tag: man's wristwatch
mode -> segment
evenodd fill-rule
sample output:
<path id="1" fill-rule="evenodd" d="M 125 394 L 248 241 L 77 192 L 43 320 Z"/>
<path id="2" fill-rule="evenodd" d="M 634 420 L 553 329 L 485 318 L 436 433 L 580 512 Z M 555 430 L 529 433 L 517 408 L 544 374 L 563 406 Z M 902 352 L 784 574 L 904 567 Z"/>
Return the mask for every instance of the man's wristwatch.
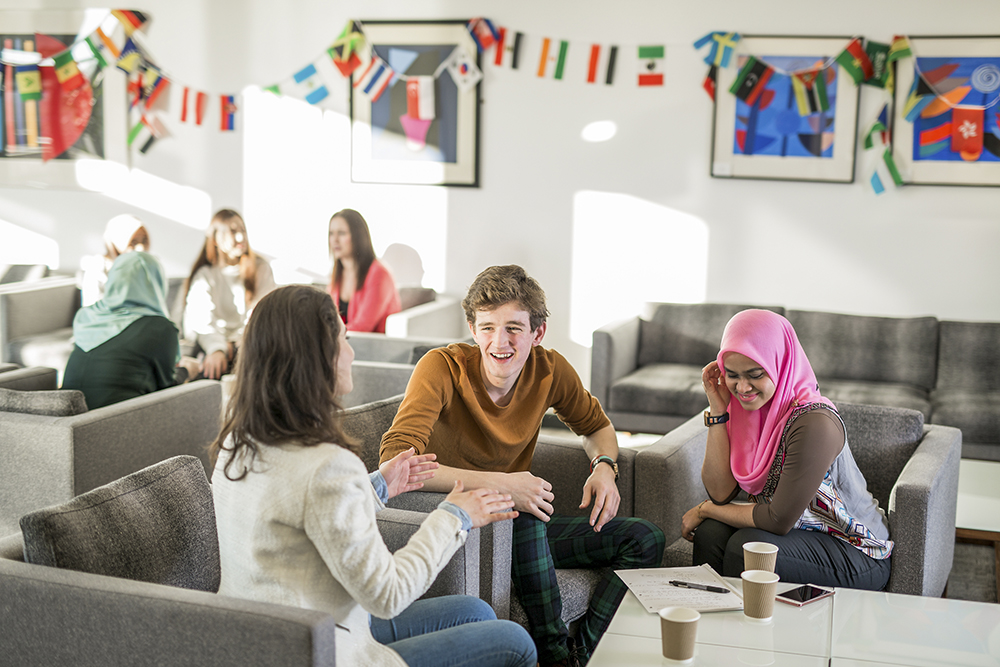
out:
<path id="1" fill-rule="evenodd" d="M 711 416 L 709 410 L 704 411 L 704 422 L 706 427 L 718 424 L 724 424 L 729 420 L 730 416 L 728 412 L 726 412 L 718 416 Z"/>
<path id="2" fill-rule="evenodd" d="M 610 465 L 614 471 L 615 481 L 617 481 L 619 476 L 619 471 L 616 461 L 609 456 L 605 455 L 599 455 L 590 462 L 590 472 L 592 474 L 597 464 L 604 462 Z"/>

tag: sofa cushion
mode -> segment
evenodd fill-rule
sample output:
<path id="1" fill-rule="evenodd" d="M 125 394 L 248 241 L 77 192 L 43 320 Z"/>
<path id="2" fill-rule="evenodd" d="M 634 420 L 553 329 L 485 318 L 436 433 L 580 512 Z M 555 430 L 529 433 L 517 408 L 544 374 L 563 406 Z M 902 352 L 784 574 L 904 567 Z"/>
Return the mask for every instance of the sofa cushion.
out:
<path id="1" fill-rule="evenodd" d="M 974 385 L 980 391 L 1000 391 L 1000 373 L 995 372 L 1000 366 L 1000 322 L 972 322 L 940 321 L 940 334 L 937 385 L 937 389 L 964 389 Z"/>
<path id="2" fill-rule="evenodd" d="M 793 326 L 817 377 L 907 384 L 929 391 L 935 387 L 938 341 L 938 321 L 935 317 L 895 318 L 851 315 L 813 311 L 789 310 L 786 316 Z"/>
<path id="3" fill-rule="evenodd" d="M 931 423 L 957 427 L 962 431 L 963 442 L 1000 445 L 1000 391 L 967 390 L 939 390 L 934 393 L 934 405 L 931 419 Z"/>
<path id="4" fill-rule="evenodd" d="M 699 370 L 716 357 L 725 325 L 738 312 L 751 308 L 766 308 L 783 315 L 784 308 L 729 304 L 693 304 L 649 303 L 640 324 L 640 337 L 638 359 L 639 366 L 656 363 L 677 363 L 698 365 Z"/>
<path id="5" fill-rule="evenodd" d="M 65 503 L 25 515 L 20 521 L 26 562 L 116 577 L 206 591 L 217 592 L 222 578 L 212 493 L 201 460 L 191 456 L 178 456 L 154 465 L 81 495 Z"/>
<path id="6" fill-rule="evenodd" d="M 605 570 L 601 569 L 555 569 L 556 577 L 562 604 L 561 620 L 567 625 L 580 618 L 587 612 L 591 598 Z M 511 595 L 510 619 L 526 628 L 529 628 L 527 617 L 521 604 L 516 595 Z"/>
<path id="7" fill-rule="evenodd" d="M 645 366 L 613 383 L 610 389 L 609 410 L 670 415 L 692 416 L 705 409 L 708 404 L 701 382 L 701 366 L 678 364 L 658 363 Z"/>
<path id="8" fill-rule="evenodd" d="M 900 407 L 920 411 L 926 420 L 930 420 L 931 407 L 930 394 L 921 388 L 899 383 L 884 382 L 856 381 L 840 379 L 819 378 L 820 393 L 836 403 L 843 401 L 849 403 Z"/>
<path id="9" fill-rule="evenodd" d="M 47 416 L 60 417 L 82 414 L 88 410 L 83 392 L 76 390 L 22 391 L 6 388 L 0 388 L 0 411 Z"/>

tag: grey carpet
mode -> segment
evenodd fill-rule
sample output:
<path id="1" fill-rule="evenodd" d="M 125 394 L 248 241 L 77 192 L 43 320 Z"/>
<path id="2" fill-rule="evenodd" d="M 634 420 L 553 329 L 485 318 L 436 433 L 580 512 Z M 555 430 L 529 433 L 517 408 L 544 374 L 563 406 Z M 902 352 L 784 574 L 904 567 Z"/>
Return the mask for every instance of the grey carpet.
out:
<path id="1" fill-rule="evenodd" d="M 953 564 L 947 585 L 946 594 L 947 598 L 997 603 L 997 587 L 995 565 L 995 553 L 993 547 L 979 544 L 956 543 Z"/>

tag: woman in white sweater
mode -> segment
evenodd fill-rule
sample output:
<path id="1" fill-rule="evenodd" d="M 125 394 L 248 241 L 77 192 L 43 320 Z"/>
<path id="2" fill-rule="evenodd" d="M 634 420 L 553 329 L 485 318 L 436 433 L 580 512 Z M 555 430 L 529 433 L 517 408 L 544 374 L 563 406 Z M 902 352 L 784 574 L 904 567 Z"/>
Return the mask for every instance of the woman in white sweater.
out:
<path id="1" fill-rule="evenodd" d="M 405 451 L 369 475 L 339 427 L 336 397 L 350 392 L 353 355 L 331 296 L 313 287 L 298 285 L 277 289 L 260 300 L 247 324 L 237 364 L 236 384 L 221 433 L 211 447 L 216 463 L 212 480 L 221 554 L 222 594 L 325 611 L 337 619 L 336 664 L 385 666 L 502 665 L 534 667 L 537 658 L 533 642 L 522 626 L 497 619 L 488 605 L 475 597 L 455 596 L 418 600 L 466 538 L 469 529 L 516 516 L 510 497 L 489 490 L 463 491 L 460 483 L 426 519 L 404 548 L 390 554 L 378 531 L 375 515 L 389 497 L 418 488 L 435 473 L 434 456 Z"/>

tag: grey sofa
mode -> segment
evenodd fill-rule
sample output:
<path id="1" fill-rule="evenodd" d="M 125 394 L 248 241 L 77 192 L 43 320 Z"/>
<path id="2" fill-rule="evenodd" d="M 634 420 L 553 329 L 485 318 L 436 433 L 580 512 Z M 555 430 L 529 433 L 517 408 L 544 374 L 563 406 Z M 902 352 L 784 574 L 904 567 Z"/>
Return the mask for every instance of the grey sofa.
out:
<path id="1" fill-rule="evenodd" d="M 766 308 L 783 315 L 791 322 L 818 378 L 821 392 L 831 400 L 914 409 L 922 413 L 926 421 L 954 426 L 965 431 L 964 457 L 1000 460 L 1000 380 L 993 371 L 1000 363 L 1000 323 L 943 322 L 933 317 L 897 318 L 853 315 L 753 305 L 648 303 L 642 315 L 601 327 L 593 335 L 591 388 L 619 430 L 665 433 L 708 407 L 699 379 L 702 367 L 715 359 L 726 322 L 738 311 L 748 308 Z"/>
<path id="2" fill-rule="evenodd" d="M 577 438 L 540 434 L 532 462 L 531 472 L 548 480 L 553 486 L 555 497 L 553 504 L 556 512 L 575 516 L 587 513 L 578 507 L 583 484 L 589 475 L 589 460 Z M 526 625 L 527 620 L 517 601 L 512 599 L 510 573 L 512 528 L 509 522 L 498 522 L 483 529 L 480 544 L 480 575 L 479 596 L 493 607 L 499 618 L 509 618 Z M 377 468 L 380 439 L 390 426 L 403 397 L 402 395 L 345 410 L 342 422 L 347 433 L 361 445 L 361 457 L 369 471 Z M 600 574 L 598 570 L 557 570 L 556 574 L 563 600 L 563 621 L 570 625 L 585 613 Z M 636 451 L 622 447 L 618 456 L 619 476 L 618 486 L 621 496 L 618 516 L 635 516 Z M 412 492 L 398 496 L 389 502 L 392 507 L 422 512 L 430 511 L 443 499 L 443 493 Z"/>
<path id="3" fill-rule="evenodd" d="M 0 365 L 0 388 L 23 391 L 44 390 L 51 390 L 57 388 L 58 376 L 56 369 L 45 367 L 38 367 L 22 368 L 17 364 L 5 363 Z"/>
<path id="4" fill-rule="evenodd" d="M 23 281 L 0 285 L 0 361 L 14 362 L 24 366 L 45 366 L 55 368 L 61 373 L 72 350 L 72 324 L 74 315 L 80 304 L 80 292 L 75 278 L 71 276 L 49 276 L 37 280 Z"/>
<path id="5" fill-rule="evenodd" d="M 962 432 L 955 428 L 925 423 L 920 412 L 901 408 L 836 403 L 845 422 L 852 453 L 868 484 L 868 489 L 887 513 L 891 538 L 895 543 L 888 591 L 916 595 L 941 596 L 953 562 L 959 464 L 962 448 Z M 664 566 L 691 565 L 691 545 L 680 538 L 681 518 L 685 512 L 707 497 L 700 474 L 706 446 L 708 430 L 699 414 L 638 454 L 636 458 L 636 515 L 651 521 L 664 530 L 668 545 L 664 560 Z"/>
<path id="6" fill-rule="evenodd" d="M 36 509 L 66 500 L 172 456 L 186 454 L 197 456 L 208 470 L 207 446 L 218 434 L 221 396 L 220 383 L 212 380 L 200 380 L 80 413 L 75 410 L 65 411 L 66 417 L 0 411 L 0 536 L 14 531 L 21 516 Z M 60 395 L 80 392 L 53 392 Z"/>
<path id="7" fill-rule="evenodd" d="M 334 665 L 336 622 L 325 613 L 278 605 L 246 601 L 216 594 L 220 578 L 218 544 L 211 494 L 203 467 L 194 457 L 175 457 L 56 507 L 34 513 L 22 519 L 22 533 L 0 540 L 0 627 L 4 628 L 3 660 L 20 665 L 117 665 L 152 664 L 189 665 Z M 473 531 L 434 584 L 443 594 L 476 593 L 465 588 L 465 572 L 478 572 L 478 531 Z M 403 544 L 419 527 L 423 514 L 388 509 L 378 514 L 379 528 L 388 541 Z M 129 540 L 114 539 L 125 534 L 142 538 Z"/>

